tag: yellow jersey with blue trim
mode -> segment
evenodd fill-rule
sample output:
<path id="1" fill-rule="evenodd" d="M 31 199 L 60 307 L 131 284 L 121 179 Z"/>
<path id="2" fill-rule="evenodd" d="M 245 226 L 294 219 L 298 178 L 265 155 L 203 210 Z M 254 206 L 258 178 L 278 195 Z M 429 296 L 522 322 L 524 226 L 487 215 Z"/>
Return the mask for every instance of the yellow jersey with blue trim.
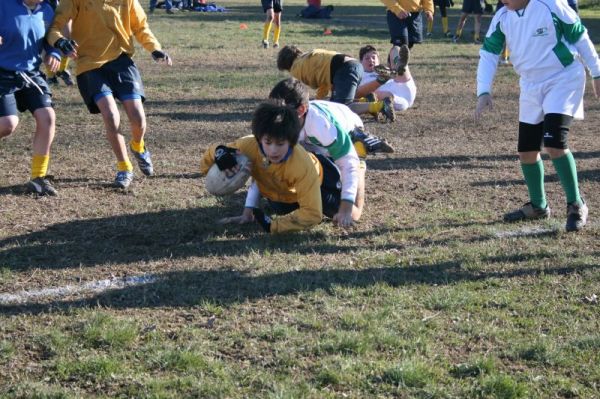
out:
<path id="1" fill-rule="evenodd" d="M 323 173 L 321 165 L 317 158 L 299 145 L 294 146 L 290 154 L 284 161 L 275 164 L 268 162 L 254 136 L 245 136 L 231 143 L 225 144 L 229 147 L 239 149 L 241 153 L 247 156 L 251 162 L 250 172 L 259 189 L 261 195 L 273 201 L 293 204 L 297 203 L 299 208 L 288 214 L 272 218 L 271 233 L 278 233 L 305 230 L 319 224 L 322 219 L 322 204 L 320 187 Z M 203 155 L 201 162 L 201 172 L 205 175 L 214 163 L 214 158 L 217 144 L 210 147 Z"/>

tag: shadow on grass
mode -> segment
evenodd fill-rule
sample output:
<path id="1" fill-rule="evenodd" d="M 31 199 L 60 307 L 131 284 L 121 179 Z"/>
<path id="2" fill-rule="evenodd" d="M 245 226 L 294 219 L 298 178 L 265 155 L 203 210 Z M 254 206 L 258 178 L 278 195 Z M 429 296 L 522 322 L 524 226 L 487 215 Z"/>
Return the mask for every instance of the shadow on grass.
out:
<path id="1" fill-rule="evenodd" d="M 243 206 L 244 195 L 239 195 L 223 198 L 221 205 L 191 209 L 178 209 L 84 220 L 76 220 L 50 225 L 41 230 L 0 240 L 0 266 L 16 271 L 34 269 L 63 269 L 104 265 L 154 261 L 164 259 L 184 259 L 192 257 L 225 256 L 243 256 L 251 253 L 278 252 L 298 254 L 352 254 L 358 251 L 370 249 L 361 240 L 388 234 L 419 230 L 425 227 L 384 227 L 363 231 L 347 232 L 343 241 L 319 231 L 311 231 L 278 235 L 274 236 L 263 234 L 256 224 L 220 226 L 216 221 L 222 217 L 237 215 Z M 392 240 L 388 242 L 374 244 L 378 251 L 405 250 L 405 244 Z M 473 222 L 461 223 L 449 222 L 442 225 L 448 229 L 487 224 Z"/>
<path id="2" fill-rule="evenodd" d="M 471 183 L 471 186 L 477 187 L 488 186 L 504 186 L 521 185 L 525 185 L 524 179 L 520 179 L 504 180 L 493 180 L 489 181 L 475 182 Z M 578 181 L 591 181 L 600 182 L 600 169 L 593 170 L 577 170 Z M 544 181 L 547 183 L 551 182 L 553 183 L 560 182 L 559 178 L 557 174 L 546 174 Z"/>
<path id="3" fill-rule="evenodd" d="M 372 170 L 399 170 L 408 169 L 412 170 L 416 168 L 427 169 L 472 169 L 491 168 L 487 165 L 478 164 L 481 162 L 488 162 L 509 161 L 518 162 L 518 158 L 517 154 L 502 154 L 498 155 L 482 155 L 478 156 L 458 155 L 443 156 L 417 157 L 398 158 L 391 156 L 384 158 L 368 158 L 367 161 L 368 168 Z M 574 155 L 577 160 L 600 158 L 600 151 L 592 151 L 590 152 L 575 152 Z M 598 174 L 598 170 L 579 172 L 580 178 L 592 177 Z M 548 157 L 544 155 L 543 160 L 549 161 Z"/>
<path id="4" fill-rule="evenodd" d="M 577 264 L 560 267 L 523 267 L 497 271 L 469 271 L 462 266 L 460 261 L 404 267 L 374 267 L 358 270 L 343 269 L 331 270 L 302 270 L 256 276 L 243 272 L 232 270 L 186 271 L 169 272 L 159 275 L 155 281 L 148 284 L 103 292 L 86 299 L 65 300 L 44 304 L 0 305 L 0 314 L 38 313 L 65 308 L 95 306 L 103 306 L 116 309 L 131 308 L 176 307 L 188 307 L 208 302 L 223 305 L 235 304 L 273 296 L 289 295 L 320 290 L 330 291 L 334 287 L 342 286 L 356 288 L 362 288 L 381 283 L 396 287 L 419 284 L 434 285 L 447 285 L 467 281 L 478 281 L 490 279 L 506 279 L 542 275 L 564 275 L 599 269 L 600 265 Z M 538 255 L 524 256 L 523 260 L 537 259 Z M 498 262 L 498 259 L 490 259 L 490 262 Z"/>

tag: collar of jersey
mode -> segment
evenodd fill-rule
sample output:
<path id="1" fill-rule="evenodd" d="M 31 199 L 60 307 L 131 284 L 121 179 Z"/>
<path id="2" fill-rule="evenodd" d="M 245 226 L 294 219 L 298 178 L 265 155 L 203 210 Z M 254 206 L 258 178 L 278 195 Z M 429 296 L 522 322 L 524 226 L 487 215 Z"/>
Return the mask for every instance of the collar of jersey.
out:
<path id="1" fill-rule="evenodd" d="M 287 153 L 286 154 L 282 159 L 282 160 L 278 162 L 278 164 L 287 161 L 287 160 L 291 155 L 293 150 L 292 146 L 290 146 Z M 265 159 L 268 163 L 271 163 L 268 159 L 263 149 L 263 147 L 261 143 L 259 141 L 259 149 L 261 153 Z"/>

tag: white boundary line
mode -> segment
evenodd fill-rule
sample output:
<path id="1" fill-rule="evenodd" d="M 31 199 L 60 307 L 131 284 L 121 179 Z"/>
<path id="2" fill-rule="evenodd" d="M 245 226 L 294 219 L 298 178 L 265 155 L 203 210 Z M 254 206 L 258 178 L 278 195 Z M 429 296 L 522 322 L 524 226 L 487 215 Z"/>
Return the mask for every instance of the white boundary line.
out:
<path id="1" fill-rule="evenodd" d="M 498 238 L 524 237 L 531 236 L 535 236 L 547 234 L 557 233 L 559 230 L 556 228 L 529 227 L 528 227 L 523 228 L 515 230 L 494 231 L 494 235 Z"/>
<path id="2" fill-rule="evenodd" d="M 78 285 L 68 285 L 52 288 L 45 288 L 37 290 L 33 290 L 29 291 L 25 290 L 14 293 L 0 293 L 0 305 L 19 304 L 30 302 L 36 299 L 54 298 L 89 292 L 102 292 L 111 289 L 137 286 L 151 283 L 157 280 L 157 275 L 142 275 L 140 276 L 123 277 L 92 281 Z"/>

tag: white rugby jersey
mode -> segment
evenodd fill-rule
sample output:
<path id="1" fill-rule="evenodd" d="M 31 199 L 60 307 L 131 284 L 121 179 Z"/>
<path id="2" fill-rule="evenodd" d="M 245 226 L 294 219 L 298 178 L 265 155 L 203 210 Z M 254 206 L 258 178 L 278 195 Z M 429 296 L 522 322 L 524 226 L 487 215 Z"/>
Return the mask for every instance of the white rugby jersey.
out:
<path id="1" fill-rule="evenodd" d="M 309 151 L 326 155 L 332 158 L 340 171 L 342 187 L 341 198 L 346 201 L 355 202 L 358 186 L 359 159 L 349 134 L 357 127 L 363 127 L 363 123 L 359 116 L 343 104 L 319 100 L 314 100 L 309 102 L 308 110 L 305 116 L 305 121 L 299 136 L 299 142 Z"/>
<path id="2" fill-rule="evenodd" d="M 394 102 L 398 105 L 402 105 L 404 98 L 407 107 L 411 107 L 414 103 L 416 96 L 417 88 L 413 78 L 405 82 L 397 82 L 393 79 L 388 80 L 385 84 L 381 85 L 377 90 L 382 91 L 387 91 L 394 94 Z M 361 85 L 369 83 L 377 79 L 377 72 L 364 72 L 363 77 L 361 81 Z M 396 110 L 400 110 L 397 107 Z"/>
<path id="3" fill-rule="evenodd" d="M 540 82 L 550 78 L 580 58 L 589 69 L 594 78 L 600 77 L 600 63 L 597 54 L 585 28 L 582 24 L 578 16 L 565 0 L 530 0 L 524 9 L 511 11 L 504 7 L 497 12 L 492 20 L 481 49 L 477 77 L 477 95 L 490 93 L 500 54 L 505 42 L 510 52 L 510 60 L 515 70 L 524 82 Z"/>

